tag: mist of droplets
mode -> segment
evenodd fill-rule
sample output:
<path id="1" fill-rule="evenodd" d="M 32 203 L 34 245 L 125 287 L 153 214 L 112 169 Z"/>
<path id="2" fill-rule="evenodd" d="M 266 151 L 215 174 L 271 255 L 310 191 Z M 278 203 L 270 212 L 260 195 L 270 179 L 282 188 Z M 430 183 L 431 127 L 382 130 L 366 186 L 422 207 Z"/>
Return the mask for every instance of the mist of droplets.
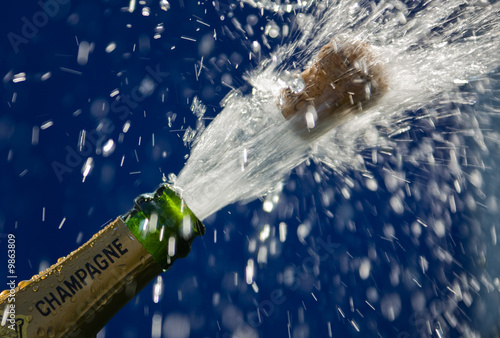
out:
<path id="1" fill-rule="evenodd" d="M 411 8 L 399 1 L 382 1 L 377 4 L 352 1 L 326 1 L 319 4 L 308 12 L 297 14 L 296 24 L 301 35 L 295 40 L 282 46 L 248 78 L 254 88 L 252 96 L 245 97 L 233 92 L 221 114 L 197 139 L 190 158 L 175 184 L 184 198 L 202 218 L 235 201 L 254 198 L 270 190 L 294 167 L 301 163 L 308 154 L 337 170 L 345 168 L 365 168 L 364 161 L 358 154 L 363 148 L 388 146 L 390 137 L 409 131 L 412 123 L 405 123 L 402 128 L 397 122 L 404 117 L 405 111 L 419 109 L 442 92 L 468 82 L 472 76 L 478 77 L 490 71 L 497 61 L 500 54 L 498 43 L 500 28 L 498 17 L 500 4 L 451 2 L 444 6 L 439 2 L 416 4 Z M 278 109 L 280 88 L 295 85 L 289 73 L 297 73 L 313 59 L 316 51 L 334 37 L 347 41 L 364 41 L 372 47 L 377 58 L 385 65 L 389 90 L 381 102 L 360 116 L 354 116 L 315 143 L 307 143 L 297 138 L 289 129 Z M 267 2 L 255 2 L 257 7 L 281 13 L 288 8 Z M 272 24 L 266 31 L 268 35 L 274 34 Z M 290 58 L 300 56 L 297 62 L 291 62 Z M 309 8 L 311 4 L 303 2 L 304 8 Z M 393 205 L 398 209 L 398 202 L 394 200 Z"/>
<path id="2" fill-rule="evenodd" d="M 268 192 L 262 204 L 263 213 L 252 218 L 251 225 L 258 231 L 249 240 L 244 280 L 258 295 L 269 258 L 280 254 L 279 245 L 294 237 L 308 250 L 303 266 L 287 265 L 276 274 L 279 287 L 300 290 L 302 298 L 327 303 L 320 333 L 334 337 L 332 325 L 341 325 L 344 333 L 410 336 L 478 336 L 490 331 L 499 313 L 488 310 L 498 298 L 500 287 L 498 268 L 487 271 L 478 267 L 495 258 L 487 248 L 491 238 L 496 246 L 496 225 L 483 212 L 470 221 L 460 217 L 477 213 L 480 207 L 494 214 L 497 210 L 496 194 L 485 185 L 484 171 L 488 166 L 486 156 L 498 150 L 499 133 L 493 129 L 492 116 L 498 113 L 498 102 L 485 106 L 486 114 L 475 113 L 478 92 L 492 101 L 499 84 L 492 77 L 499 60 L 500 3 L 454 1 L 405 4 L 397 1 L 366 2 L 344 1 L 326 1 L 304 9 L 296 17 L 297 39 L 280 47 L 248 78 L 254 89 L 252 96 L 232 95 L 219 115 L 194 141 L 191 156 L 175 183 L 188 205 L 203 218 L 230 203 L 254 198 Z M 333 37 L 369 43 L 386 68 L 389 91 L 379 103 L 358 116 L 354 116 L 318 140 L 306 143 L 289 130 L 277 107 L 280 88 L 296 86 L 290 79 L 307 65 L 321 46 Z M 313 237 L 314 229 L 321 226 L 322 216 L 343 244 L 324 263 L 319 253 L 321 237 Z M 296 180 L 286 180 L 285 188 L 279 183 L 296 166 L 295 172 L 306 187 L 315 187 L 310 200 L 279 199 L 282 188 L 292 195 L 298 191 Z M 306 300 L 295 311 L 296 325 L 288 324 L 288 336 L 307 337 L 313 324 L 304 321 Z M 259 336 L 249 320 L 237 328 L 225 323 L 225 328 L 237 335 L 244 328 L 249 336 Z M 259 8 L 282 14 L 287 9 L 270 1 L 251 2 Z M 309 206 L 295 230 L 286 225 L 302 208 L 301 203 Z M 364 195 L 384 199 L 386 204 L 377 207 Z M 266 214 L 274 212 L 279 225 L 270 226 Z M 244 318 L 241 309 L 226 307 L 227 313 Z M 280 29 L 271 24 L 265 30 L 271 38 Z M 481 319 L 484 326 L 474 324 L 469 316 Z M 382 321 L 395 324 L 390 330 L 382 326 Z M 260 51 L 260 43 L 254 42 L 254 51 Z M 379 216 L 385 220 L 373 224 Z M 310 257 L 312 266 L 304 266 Z"/>

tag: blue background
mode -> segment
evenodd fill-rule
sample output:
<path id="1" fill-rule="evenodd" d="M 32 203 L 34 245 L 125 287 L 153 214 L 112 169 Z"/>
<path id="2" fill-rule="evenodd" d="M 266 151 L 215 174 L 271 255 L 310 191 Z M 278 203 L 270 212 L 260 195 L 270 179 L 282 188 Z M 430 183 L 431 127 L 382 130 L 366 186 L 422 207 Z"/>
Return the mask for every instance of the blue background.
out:
<path id="1" fill-rule="evenodd" d="M 253 28 L 258 31 L 270 19 L 293 26 L 294 15 L 279 16 L 237 4 L 172 0 L 169 11 L 161 10 L 158 2 L 148 2 L 152 15 L 143 17 L 139 3 L 134 13 L 127 13 L 128 1 L 91 1 L 70 1 L 15 50 L 9 40 L 9 33 L 22 35 L 23 17 L 31 21 L 42 8 L 34 2 L 4 3 L 1 21 L 0 63 L 2 79 L 0 122 L 0 249 L 6 251 L 6 234 L 15 233 L 17 243 L 16 274 L 27 279 L 39 272 L 40 264 L 50 265 L 85 242 L 106 223 L 130 209 L 135 196 L 155 190 L 164 175 L 181 171 L 190 149 L 183 144 L 184 129 L 196 123 L 189 106 L 196 95 L 207 105 L 207 122 L 221 110 L 219 103 L 230 89 L 222 80 L 248 93 L 251 87 L 241 78 L 285 38 L 269 39 L 271 50 L 263 47 L 262 54 L 250 54 L 252 41 L 260 39 L 260 31 L 252 38 L 234 28 L 230 15 L 244 24 L 251 13 L 259 19 Z M 493 280 L 496 272 L 495 249 L 490 236 L 497 214 L 493 207 L 469 209 L 463 197 L 468 194 L 485 205 L 497 194 L 495 172 L 499 152 L 494 142 L 484 151 L 469 137 L 462 140 L 472 154 L 480 155 L 485 168 L 462 167 L 466 175 L 475 169 L 481 171 L 485 185 L 479 190 L 469 184 L 457 198 L 457 212 L 449 214 L 452 226 L 443 239 L 431 235 L 418 241 L 410 230 L 411 223 L 450 208 L 434 199 L 407 197 L 403 215 L 394 213 L 388 203 L 393 193 L 380 182 L 377 192 L 367 189 L 360 171 L 335 172 L 313 161 L 294 170 L 286 180 L 279 203 L 270 214 L 262 211 L 262 201 L 231 205 L 206 220 L 207 235 L 195 241 L 191 254 L 162 275 L 164 286 L 161 302 L 155 303 L 151 284 L 129 303 L 105 328 L 105 337 L 150 337 L 153 313 L 162 314 L 164 321 L 175 313 L 190 319 L 190 337 L 228 337 L 244 319 L 243 333 L 251 337 L 328 337 L 328 322 L 335 336 L 426 336 L 421 324 L 427 320 L 434 325 L 444 318 L 447 281 L 464 272 L 479 279 L 486 270 Z M 397 142 L 398 138 L 426 139 L 438 132 L 448 139 L 450 130 L 465 128 L 470 120 L 451 117 L 441 120 L 435 130 L 423 121 L 412 121 L 412 130 L 397 137 L 391 157 L 380 155 L 378 165 L 369 168 L 377 181 L 384 182 L 384 167 L 397 168 L 428 197 L 427 184 L 431 179 L 443 187 L 453 187 L 454 179 L 443 164 L 449 160 L 447 150 L 436 150 L 438 165 L 405 163 L 404 157 L 419 146 L 419 142 Z M 256 260 L 257 252 L 248 252 L 249 240 L 256 239 L 265 224 L 271 225 L 271 238 L 277 239 L 280 221 L 288 224 L 287 242 L 276 242 L 278 253 L 257 269 L 255 280 L 259 288 L 258 294 L 245 281 L 245 268 L 249 258 Z M 497 292 L 482 284 L 470 308 L 462 305 L 456 320 L 487 332 L 497 323 Z M 111 108 L 113 89 L 128 96 L 148 75 L 147 67 L 169 73 L 153 92 L 126 115 Z M 459 108 L 468 116 L 475 116 L 482 106 L 499 106 L 492 92 L 477 93 L 471 85 L 460 89 L 474 104 L 432 102 L 427 106 L 444 113 Z M 388 320 L 375 300 L 375 311 L 364 301 L 373 289 L 388 302 L 400 300 L 400 312 L 394 321 Z M 109 157 L 96 153 L 109 138 L 117 141 L 127 120 L 131 127 Z M 86 65 L 77 64 L 78 44 L 81 40 L 95 44 Z M 370 277 L 364 281 L 357 273 L 361 258 L 375 254 Z M 96 132 L 102 145 L 89 143 L 80 152 L 78 142 L 81 131 Z M 416 291 L 421 292 L 428 306 L 422 312 L 413 311 L 411 303 Z M 301 242 L 296 234 L 297 227 L 307 221 L 312 227 L 306 242 Z M 83 183 L 81 166 L 90 155 L 96 165 Z M 479 120 L 480 125 L 493 131 L 499 125 L 494 116 Z M 453 254 L 452 263 L 437 257 L 435 249 L 439 246 Z M 32 142 L 33 129 L 49 121 L 54 125 L 40 131 L 37 145 Z M 390 276 L 396 265 L 401 271 L 399 285 L 391 285 Z M 425 256 L 431 268 L 423 275 L 418 261 Z M 14 84 L 11 75 L 25 72 L 28 80 Z M 288 268 L 296 278 L 294 284 L 284 281 L 283 272 Z M 459 335 L 459 326 L 442 328 L 451 336 Z M 387 240 L 387 224 L 393 224 L 395 240 Z M 350 177 L 350 199 L 340 190 L 347 185 L 345 177 Z M 152 38 L 159 23 L 165 27 L 159 39 Z M 114 41 L 117 49 L 107 54 L 104 48 Z M 59 163 L 69 170 L 58 174 L 54 169 Z M 335 197 L 327 203 L 322 199 L 326 193 Z M 323 179 L 318 183 L 312 174 L 320 172 Z M 196 72 L 203 56 L 203 69 L 197 77 Z M 93 108 L 104 101 L 105 112 Z M 423 109 L 407 116 L 418 116 L 427 112 Z M 254 320 L 260 306 L 261 322 Z M 369 159 L 372 148 L 361 152 Z M 412 275 L 421 283 L 420 289 L 411 279 Z M 46 72 L 52 73 L 49 79 L 41 80 Z M 203 49 L 201 41 L 208 42 L 209 49 Z M 322 243 L 331 243 L 326 251 Z M 351 301 L 357 310 L 351 311 Z"/>

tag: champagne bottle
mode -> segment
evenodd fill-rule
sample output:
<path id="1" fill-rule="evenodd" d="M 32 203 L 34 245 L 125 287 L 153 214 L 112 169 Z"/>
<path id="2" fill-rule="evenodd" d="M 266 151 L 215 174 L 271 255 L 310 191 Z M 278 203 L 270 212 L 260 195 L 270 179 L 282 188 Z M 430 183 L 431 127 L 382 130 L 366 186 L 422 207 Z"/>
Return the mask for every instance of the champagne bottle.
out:
<path id="1" fill-rule="evenodd" d="M 170 268 L 175 260 L 186 256 L 195 237 L 204 234 L 205 228 L 201 222 L 167 184 L 162 184 L 154 193 L 141 195 L 134 200 L 134 207 L 126 214 L 118 218 L 92 237 L 89 241 L 67 256 L 59 259 L 57 263 L 27 281 L 20 282 L 13 292 L 6 290 L 0 294 L 0 337 L 94 337 L 111 318 L 131 299 L 155 277 Z"/>

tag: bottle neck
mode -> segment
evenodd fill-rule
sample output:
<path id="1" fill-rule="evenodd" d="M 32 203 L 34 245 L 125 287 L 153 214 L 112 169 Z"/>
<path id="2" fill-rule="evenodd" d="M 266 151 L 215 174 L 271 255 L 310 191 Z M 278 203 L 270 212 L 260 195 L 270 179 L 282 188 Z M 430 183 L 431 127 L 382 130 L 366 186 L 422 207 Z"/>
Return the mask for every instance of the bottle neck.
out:
<path id="1" fill-rule="evenodd" d="M 89 337 L 96 335 L 102 328 L 120 309 L 155 277 L 162 272 L 162 268 L 133 235 L 120 217 L 98 233 L 84 245 L 45 271 L 32 277 L 31 280 L 19 283 L 15 293 L 15 303 L 8 303 L 6 297 L 0 297 L 0 311 L 4 313 L 15 309 L 15 331 L 10 328 L 10 321 L 0 328 L 0 336 L 5 337 L 58 337 L 62 336 Z M 10 308 L 11 304 L 15 304 L 15 308 Z"/>
<path id="2" fill-rule="evenodd" d="M 123 306 L 160 273 L 170 267 L 175 259 L 186 256 L 189 252 L 191 243 L 196 236 L 204 233 L 204 226 L 183 203 L 167 185 L 162 185 L 153 194 L 141 195 L 136 199 L 134 208 L 125 215 L 117 219 L 94 236 L 85 244 L 43 272 L 32 277 L 29 281 L 21 282 L 15 289 L 15 302 L 9 301 L 9 291 L 4 291 L 0 296 L 0 316 L 8 319 L 5 324 L 0 326 L 0 337 L 86 337 L 95 336 L 102 328 Z"/>
<path id="3" fill-rule="evenodd" d="M 134 200 L 134 208 L 122 217 L 123 220 L 135 237 L 147 250 L 164 270 L 168 270 L 175 260 L 175 259 L 184 257 L 189 253 L 192 241 L 199 235 L 205 234 L 205 228 L 202 223 L 167 184 L 162 184 L 154 193 L 141 195 Z"/>

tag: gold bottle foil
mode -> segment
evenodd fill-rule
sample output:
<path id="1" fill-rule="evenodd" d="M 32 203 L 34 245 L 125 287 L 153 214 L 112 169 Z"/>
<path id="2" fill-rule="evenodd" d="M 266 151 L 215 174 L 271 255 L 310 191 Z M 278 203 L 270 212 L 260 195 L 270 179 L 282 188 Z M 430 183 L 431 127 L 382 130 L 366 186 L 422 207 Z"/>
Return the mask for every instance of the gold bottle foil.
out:
<path id="1" fill-rule="evenodd" d="M 35 337 L 94 337 L 116 312 L 162 271 L 161 267 L 136 239 L 119 217 L 94 236 L 84 245 L 43 272 L 34 276 L 28 281 L 20 282 L 15 290 L 15 302 L 9 303 L 9 290 L 0 293 L 0 316 L 5 324 L 0 327 L 0 337 L 30 338 Z M 15 320 L 9 312 L 13 304 L 15 308 Z"/>

